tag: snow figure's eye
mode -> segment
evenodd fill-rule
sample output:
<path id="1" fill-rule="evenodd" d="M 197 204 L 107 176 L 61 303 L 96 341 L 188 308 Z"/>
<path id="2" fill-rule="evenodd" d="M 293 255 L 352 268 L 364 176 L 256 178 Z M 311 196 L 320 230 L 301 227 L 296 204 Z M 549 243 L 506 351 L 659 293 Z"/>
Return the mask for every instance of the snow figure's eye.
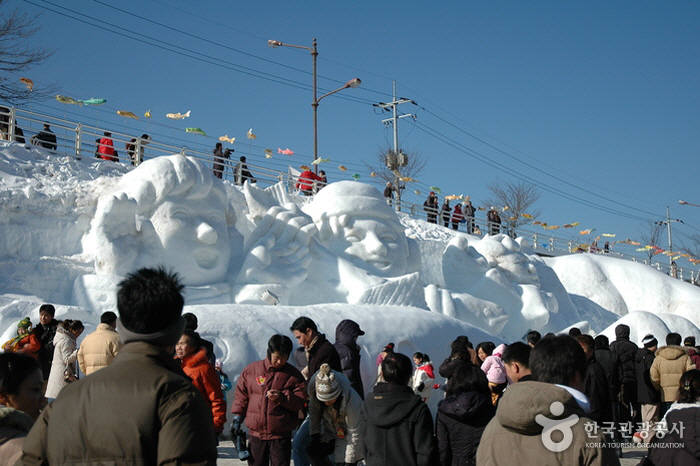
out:
<path id="1" fill-rule="evenodd" d="M 353 234 L 351 235 L 347 235 L 345 239 L 351 242 L 358 242 L 362 240 L 359 237 L 359 236 Z"/>

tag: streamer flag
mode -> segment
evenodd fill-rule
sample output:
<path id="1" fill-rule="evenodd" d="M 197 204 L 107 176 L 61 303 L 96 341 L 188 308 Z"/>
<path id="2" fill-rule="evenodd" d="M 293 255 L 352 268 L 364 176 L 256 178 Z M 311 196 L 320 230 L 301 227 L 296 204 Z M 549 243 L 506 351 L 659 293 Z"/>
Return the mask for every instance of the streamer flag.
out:
<path id="1" fill-rule="evenodd" d="M 359 180 L 360 179 L 360 175 L 357 173 L 356 173 L 352 175 L 352 178 L 356 180 Z"/>
<path id="2" fill-rule="evenodd" d="M 144 113 L 144 117 L 147 118 L 151 118 L 151 113 L 150 109 L 148 110 Z"/>
<path id="3" fill-rule="evenodd" d="M 312 162 L 311 161 L 312 165 L 318 165 L 321 163 L 325 162 L 329 162 L 330 160 L 330 158 L 318 158 Z"/>
<path id="4" fill-rule="evenodd" d="M 247 133 L 246 136 L 248 139 L 254 140 L 258 137 L 253 133 L 253 129 L 251 128 L 250 128 Z"/>
<path id="5" fill-rule="evenodd" d="M 373 171 L 371 172 L 370 172 L 369 176 L 372 177 L 376 177 L 377 175 L 377 173 Z"/>
<path id="6" fill-rule="evenodd" d="M 217 139 L 222 142 L 228 142 L 231 144 L 235 143 L 236 139 L 235 137 L 231 137 L 229 138 L 227 134 L 223 136 L 221 136 Z"/>
<path id="7" fill-rule="evenodd" d="M 440 188 L 435 186 L 431 186 L 430 189 L 435 192 L 437 193 L 441 193 L 441 189 Z"/>
<path id="8" fill-rule="evenodd" d="M 61 103 L 68 104 L 82 105 L 79 101 L 71 97 L 67 96 L 60 95 L 56 95 L 56 100 Z"/>
<path id="9" fill-rule="evenodd" d="M 103 98 L 89 98 L 91 99 L 80 100 L 80 103 L 84 105 L 101 105 L 107 102 L 107 100 Z"/>
<path id="10" fill-rule="evenodd" d="M 587 230 L 583 230 L 579 231 L 579 234 L 582 235 L 588 235 L 592 233 L 593 229 L 585 229 Z"/>
<path id="11" fill-rule="evenodd" d="M 273 157 L 273 153 L 272 149 L 266 148 L 264 151 L 265 157 L 268 158 L 268 159 Z"/>
<path id="12" fill-rule="evenodd" d="M 191 133 L 198 134 L 203 136 L 207 136 L 207 135 L 201 128 L 197 127 L 187 127 L 189 128 L 185 128 L 185 130 L 187 133 Z"/>
<path id="13" fill-rule="evenodd" d="M 295 152 L 288 148 L 285 148 L 284 150 L 278 147 L 278 149 L 277 151 L 279 154 L 288 155 L 290 156 L 294 154 L 294 153 Z M 317 165 L 317 162 L 315 161 L 311 163 L 316 163 Z M 321 159 L 316 159 L 319 160 Z"/>
<path id="14" fill-rule="evenodd" d="M 608 237 L 612 238 L 616 237 L 616 234 L 606 233 L 602 233 L 603 238 L 604 237 Z"/>
<path id="15" fill-rule="evenodd" d="M 168 113 L 167 112 L 166 117 L 170 119 L 180 120 L 182 119 L 189 118 L 191 114 L 190 110 L 187 111 L 187 112 L 183 114 L 178 112 L 179 113 Z"/>
<path id="16" fill-rule="evenodd" d="M 136 116 L 133 112 L 120 110 L 117 110 L 116 113 L 121 116 L 138 120 L 138 116 Z"/>
<path id="17" fill-rule="evenodd" d="M 22 77 L 18 79 L 20 81 L 25 84 L 25 85 L 30 92 L 33 90 L 34 83 L 31 79 L 24 77 Z"/>
<path id="18" fill-rule="evenodd" d="M 341 165 L 337 168 L 340 170 L 344 172 L 345 171 L 347 171 L 347 167 L 343 166 L 345 165 Z"/>

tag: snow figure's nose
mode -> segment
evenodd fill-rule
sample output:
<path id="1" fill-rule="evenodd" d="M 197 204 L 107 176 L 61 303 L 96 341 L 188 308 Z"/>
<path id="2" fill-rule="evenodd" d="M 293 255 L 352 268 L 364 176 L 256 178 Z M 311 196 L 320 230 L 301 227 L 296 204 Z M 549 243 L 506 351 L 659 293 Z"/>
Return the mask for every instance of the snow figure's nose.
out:
<path id="1" fill-rule="evenodd" d="M 202 243 L 209 245 L 213 245 L 217 243 L 218 237 L 216 230 L 204 221 L 197 227 L 196 234 L 197 240 Z"/>
<path id="2" fill-rule="evenodd" d="M 374 232 L 368 231 L 365 236 L 363 243 L 365 248 L 368 253 L 375 255 L 382 256 L 386 255 L 387 251 L 385 245 L 380 240 Z"/>

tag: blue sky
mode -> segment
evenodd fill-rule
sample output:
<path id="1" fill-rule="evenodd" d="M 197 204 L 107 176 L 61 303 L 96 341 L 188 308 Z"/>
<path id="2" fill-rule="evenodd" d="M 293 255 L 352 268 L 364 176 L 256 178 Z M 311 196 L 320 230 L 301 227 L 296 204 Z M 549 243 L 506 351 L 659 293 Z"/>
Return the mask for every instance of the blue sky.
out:
<path id="1" fill-rule="evenodd" d="M 340 2 L 318 1 L 292 2 L 244 2 L 157 0 L 116 2 L 118 8 L 227 46 L 222 47 L 162 27 L 91 0 L 30 0 L 10 0 L 2 5 L 39 15 L 40 30 L 29 42 L 56 51 L 47 62 L 27 73 L 37 84 L 54 84 L 65 94 L 78 98 L 103 97 L 109 100 L 104 108 L 67 107 L 49 99 L 34 108 L 121 129 L 123 125 L 187 147 L 210 149 L 219 135 L 237 136 L 237 151 L 250 153 L 249 160 L 264 163 L 263 148 L 289 147 L 296 151 L 292 166 L 312 160 L 311 59 L 307 51 L 267 47 L 267 38 L 308 46 L 315 37 L 319 38 L 319 87 L 329 90 L 356 76 L 364 83 L 322 101 L 319 108 L 319 146 L 321 156 L 334 160 L 327 166 L 331 181 L 357 173 L 370 182 L 365 164 L 375 162 L 377 152 L 391 144 L 392 134 L 371 102 L 390 100 L 392 79 L 396 79 L 399 95 L 416 100 L 420 107 L 405 105 L 401 109 L 417 114 L 417 120 L 404 119 L 398 128 L 402 149 L 418 153 L 428 161 L 412 199 L 421 203 L 430 185 L 442 187 L 443 193 L 469 194 L 478 204 L 488 197 L 487 184 L 526 177 L 544 190 L 537 206 L 542 220 L 553 225 L 579 221 L 584 228 L 640 239 L 646 219 L 660 219 L 669 204 L 672 216 L 687 222 L 673 231 L 677 242 L 685 235 L 700 234 L 700 207 L 678 206 L 679 199 L 700 204 L 698 184 L 700 145 L 700 3 L 692 1 L 488 2 Z M 137 31 L 227 67 L 247 66 L 246 74 L 195 60 L 117 35 L 51 12 L 48 8 L 102 25 Z M 154 113 L 153 121 L 124 119 L 115 115 L 115 109 Z M 192 111 L 192 117 L 182 123 L 164 119 L 164 113 Z M 184 134 L 184 126 L 202 127 L 212 138 Z M 251 147 L 244 136 L 250 126 L 259 137 Z M 289 85 L 261 79 L 261 72 Z M 335 160 L 345 164 L 350 170 L 339 172 Z M 429 135 L 430 130 L 443 134 L 439 139 Z"/>

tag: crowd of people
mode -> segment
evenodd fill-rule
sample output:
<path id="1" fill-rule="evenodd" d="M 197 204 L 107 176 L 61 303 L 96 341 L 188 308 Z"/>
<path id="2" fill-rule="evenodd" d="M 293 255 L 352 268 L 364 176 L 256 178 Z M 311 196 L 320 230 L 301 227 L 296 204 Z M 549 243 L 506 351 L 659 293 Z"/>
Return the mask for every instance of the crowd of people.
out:
<path id="1" fill-rule="evenodd" d="M 238 440 L 239 456 L 252 465 L 329 465 L 474 465 L 551 464 L 616 465 L 622 444 L 636 442 L 649 447 L 644 465 L 697 464 L 697 420 L 700 413 L 700 360 L 694 336 L 666 335 L 663 347 L 652 334 L 644 337 L 641 349 L 629 340 L 630 327 L 620 324 L 612 344 L 602 334 L 594 338 L 573 327 L 568 334 L 553 335 L 530 331 L 521 341 L 498 345 L 487 340 L 474 346 L 467 336 L 459 336 L 449 345 L 449 355 L 436 369 L 426 353 L 402 354 L 391 341 L 377 355 L 375 380 L 362 380 L 360 338 L 366 333 L 356 321 L 345 319 L 337 325 L 333 344 L 310 317 L 299 317 L 290 324 L 290 335 L 274 334 L 267 341 L 265 358 L 248 363 L 232 384 L 214 353 L 214 345 L 197 333 L 198 319 L 193 313 L 182 313 L 184 300 L 178 276 L 161 269 L 140 269 L 119 283 L 117 294 L 118 319 L 114 312 L 103 312 L 96 330 L 76 344 L 85 326 L 79 320 L 57 320 L 52 304 L 39 307 L 40 322 L 34 329 L 28 317 L 18 323 L 16 336 L 4 344 L 0 360 L 0 457 L 9 464 L 120 463 L 149 464 L 216 464 L 218 438 L 226 432 L 226 391 L 234 388 L 230 414 L 232 436 Z M 432 397 L 440 398 L 434 417 L 428 406 Z"/>
<path id="2" fill-rule="evenodd" d="M 441 207 L 439 206 L 438 195 L 432 190 L 423 205 L 427 222 L 435 224 L 441 224 L 445 227 L 450 227 L 454 230 L 459 230 L 460 224 L 465 224 L 465 231 L 469 234 L 480 235 L 483 233 L 475 222 L 475 215 L 477 210 L 468 199 L 458 203 L 451 208 L 449 199 L 445 198 Z M 488 210 L 486 218 L 488 230 L 488 234 L 493 235 L 500 233 L 502 220 L 497 210 L 493 206 Z M 385 189 L 385 197 L 387 197 L 388 190 L 390 186 Z"/>

